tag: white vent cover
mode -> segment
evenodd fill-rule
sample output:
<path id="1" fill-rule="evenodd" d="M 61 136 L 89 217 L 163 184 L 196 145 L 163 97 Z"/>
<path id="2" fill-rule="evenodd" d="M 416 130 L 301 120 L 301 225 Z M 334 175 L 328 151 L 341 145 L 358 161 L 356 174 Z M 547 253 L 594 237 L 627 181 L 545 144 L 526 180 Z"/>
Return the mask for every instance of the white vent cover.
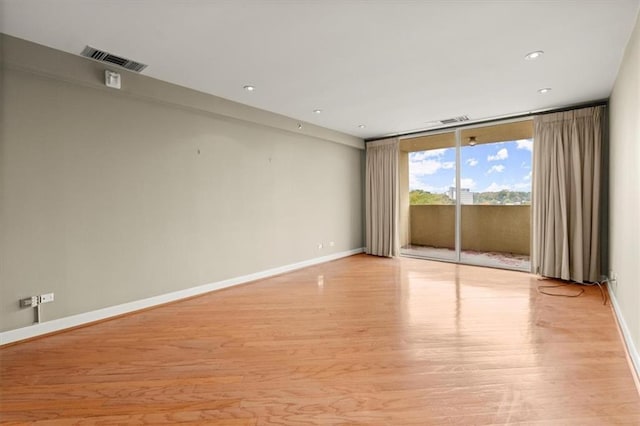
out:
<path id="1" fill-rule="evenodd" d="M 440 123 L 443 124 L 450 124 L 454 123 L 459 122 L 469 121 L 469 117 L 465 115 L 457 117 L 456 117 L 440 120 Z"/>
<path id="2" fill-rule="evenodd" d="M 122 57 L 94 48 L 90 46 L 86 46 L 81 53 L 81 55 L 95 60 L 116 65 L 123 68 L 137 72 L 140 72 L 145 69 L 148 65 Z"/>

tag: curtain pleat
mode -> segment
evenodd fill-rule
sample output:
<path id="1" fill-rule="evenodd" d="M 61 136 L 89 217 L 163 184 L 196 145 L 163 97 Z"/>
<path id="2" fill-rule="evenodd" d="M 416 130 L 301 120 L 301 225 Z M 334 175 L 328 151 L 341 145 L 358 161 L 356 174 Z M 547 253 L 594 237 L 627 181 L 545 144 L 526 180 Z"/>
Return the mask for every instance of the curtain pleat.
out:
<path id="1" fill-rule="evenodd" d="M 398 138 L 393 139 L 367 143 L 366 156 L 365 185 L 365 233 L 366 243 L 365 252 L 373 255 L 390 257 L 399 255 L 398 215 L 399 192 L 398 183 Z"/>
<path id="2" fill-rule="evenodd" d="M 541 275 L 580 282 L 594 282 L 600 279 L 600 260 L 599 239 L 601 176 L 604 106 L 537 116 L 534 121 L 533 202 L 533 271 Z"/>

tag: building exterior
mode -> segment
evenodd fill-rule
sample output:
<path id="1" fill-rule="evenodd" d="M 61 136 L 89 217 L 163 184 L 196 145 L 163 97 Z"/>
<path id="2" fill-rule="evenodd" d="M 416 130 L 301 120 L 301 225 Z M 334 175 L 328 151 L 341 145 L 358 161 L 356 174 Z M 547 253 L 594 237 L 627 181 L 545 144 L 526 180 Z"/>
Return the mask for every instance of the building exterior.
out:
<path id="1" fill-rule="evenodd" d="M 474 204 L 473 193 L 467 188 L 461 188 L 460 191 L 461 204 L 467 204 L 465 205 Z M 455 187 L 450 187 L 448 191 L 448 197 L 455 201 L 456 199 L 456 191 Z"/>

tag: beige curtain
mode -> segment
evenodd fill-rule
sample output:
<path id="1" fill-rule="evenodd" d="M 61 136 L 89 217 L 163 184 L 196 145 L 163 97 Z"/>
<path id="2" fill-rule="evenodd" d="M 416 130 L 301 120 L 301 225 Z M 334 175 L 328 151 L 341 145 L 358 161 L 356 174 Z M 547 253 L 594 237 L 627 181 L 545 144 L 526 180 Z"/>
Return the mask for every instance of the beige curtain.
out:
<path id="1" fill-rule="evenodd" d="M 580 282 L 594 282 L 600 280 L 599 219 L 600 212 L 601 170 L 604 117 L 604 106 L 542 115 L 534 119 L 533 197 L 533 241 L 532 264 L 533 272 L 545 276 Z"/>
<path id="2" fill-rule="evenodd" d="M 366 145 L 365 198 L 366 253 L 379 256 L 397 256 L 399 251 L 398 218 L 399 189 L 398 184 L 398 153 L 399 145 L 398 138 L 371 142 Z"/>

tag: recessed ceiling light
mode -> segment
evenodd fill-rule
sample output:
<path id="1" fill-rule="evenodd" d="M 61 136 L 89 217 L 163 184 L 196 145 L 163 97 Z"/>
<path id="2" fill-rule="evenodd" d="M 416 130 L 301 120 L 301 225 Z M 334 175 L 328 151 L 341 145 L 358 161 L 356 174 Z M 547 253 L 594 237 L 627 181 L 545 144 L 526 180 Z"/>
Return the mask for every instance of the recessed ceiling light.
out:
<path id="1" fill-rule="evenodd" d="M 314 108 L 313 113 L 317 114 L 321 114 L 322 112 L 322 110 L 320 109 L 315 109 Z"/>
<path id="2" fill-rule="evenodd" d="M 551 91 L 553 89 L 549 88 L 542 88 L 538 90 L 538 93 L 541 94 L 545 94 Z"/>
<path id="3" fill-rule="evenodd" d="M 357 126 L 361 129 L 367 128 L 366 127 L 366 126 L 367 125 L 361 124 Z"/>
<path id="4" fill-rule="evenodd" d="M 534 51 L 529 53 L 525 56 L 525 60 L 534 60 L 540 57 L 544 54 L 544 51 L 540 50 L 538 51 Z"/>
<path id="5" fill-rule="evenodd" d="M 477 143 L 476 137 L 474 136 L 470 136 L 468 139 L 468 145 L 471 146 L 475 146 Z"/>
<path id="6" fill-rule="evenodd" d="M 255 90 L 255 86 L 251 85 L 246 85 L 242 87 L 244 88 L 244 90 L 251 92 Z"/>

